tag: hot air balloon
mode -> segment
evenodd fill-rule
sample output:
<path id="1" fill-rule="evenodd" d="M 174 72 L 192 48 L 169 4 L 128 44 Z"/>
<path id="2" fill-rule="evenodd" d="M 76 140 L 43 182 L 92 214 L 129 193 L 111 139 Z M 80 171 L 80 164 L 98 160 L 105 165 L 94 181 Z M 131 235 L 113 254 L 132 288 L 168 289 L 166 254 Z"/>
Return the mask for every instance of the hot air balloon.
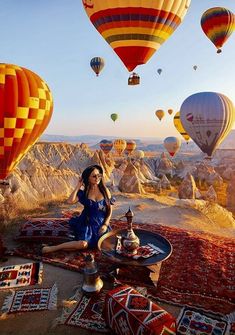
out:
<path id="1" fill-rule="evenodd" d="M 181 142 L 179 138 L 175 137 L 168 137 L 166 138 L 165 138 L 164 142 L 164 146 L 168 152 L 172 157 L 177 153 L 181 145 Z"/>
<path id="2" fill-rule="evenodd" d="M 177 130 L 183 137 L 187 142 L 190 140 L 190 137 L 185 130 L 180 119 L 180 112 L 177 112 L 174 117 L 174 121 L 173 119 L 174 125 Z"/>
<path id="3" fill-rule="evenodd" d="M 144 151 L 140 150 L 136 150 L 135 152 L 134 150 L 133 156 L 138 159 L 144 158 L 145 154 Z"/>
<path id="4" fill-rule="evenodd" d="M 160 121 L 161 121 L 165 114 L 163 110 L 157 110 L 155 113 L 155 114 Z"/>
<path id="5" fill-rule="evenodd" d="M 91 59 L 90 64 L 90 65 L 92 69 L 96 74 L 98 77 L 99 75 L 99 74 L 102 70 L 105 64 L 104 59 L 100 57 L 95 57 Z"/>
<path id="6" fill-rule="evenodd" d="M 194 65 L 193 68 L 196 72 L 197 69 L 197 65 Z"/>
<path id="7" fill-rule="evenodd" d="M 115 122 L 118 118 L 118 114 L 114 113 L 110 115 L 111 119 Z"/>
<path id="8" fill-rule="evenodd" d="M 170 116 L 173 112 L 173 109 L 168 109 L 168 113 Z"/>
<path id="9" fill-rule="evenodd" d="M 202 151 L 210 157 L 221 142 L 223 141 L 230 131 L 235 120 L 235 109 L 231 100 L 223 94 L 211 92 L 199 92 L 188 97 L 183 103 L 180 109 L 180 119 L 185 130 Z"/>
<path id="10" fill-rule="evenodd" d="M 113 146 L 115 150 L 119 156 L 123 153 L 126 147 L 126 141 L 123 139 L 116 139 L 115 141 L 114 139 Z"/>
<path id="11" fill-rule="evenodd" d="M 113 146 L 113 145 L 112 141 L 104 139 L 101 141 L 100 142 L 100 147 L 102 151 L 106 154 L 107 154 L 112 150 Z"/>
<path id="12" fill-rule="evenodd" d="M 159 75 L 162 73 L 162 69 L 159 68 L 157 71 Z"/>
<path id="13" fill-rule="evenodd" d="M 0 179 L 6 178 L 38 139 L 49 123 L 53 109 L 53 101 L 51 92 L 47 85 L 38 75 L 27 69 L 16 65 L 2 63 L 0 66 Z"/>
<path id="14" fill-rule="evenodd" d="M 136 146 L 136 142 L 132 140 L 127 140 L 126 143 L 125 153 L 128 155 L 131 155 L 134 150 L 135 150 Z"/>
<path id="15" fill-rule="evenodd" d="M 98 31 L 112 48 L 130 72 L 134 70 L 137 65 L 145 64 L 150 58 L 170 36 L 181 23 L 186 13 L 191 0 L 157 0 L 153 1 L 139 0 L 131 0 L 127 1 L 119 0 L 112 1 L 98 0 L 82 0 L 84 8 L 91 22 Z"/>
<path id="16" fill-rule="evenodd" d="M 201 18 L 201 26 L 203 31 L 215 46 L 217 49 L 217 53 L 220 53 L 222 51 L 221 49 L 224 44 L 233 32 L 235 29 L 235 15 L 231 11 L 226 8 L 222 7 L 214 7 L 209 9 L 204 12 Z"/>

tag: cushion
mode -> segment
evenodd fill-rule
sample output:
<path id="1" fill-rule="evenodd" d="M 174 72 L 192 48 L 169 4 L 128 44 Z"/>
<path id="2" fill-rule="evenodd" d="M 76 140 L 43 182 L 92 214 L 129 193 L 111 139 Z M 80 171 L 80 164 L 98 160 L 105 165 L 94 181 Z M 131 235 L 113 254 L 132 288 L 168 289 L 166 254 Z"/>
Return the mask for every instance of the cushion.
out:
<path id="1" fill-rule="evenodd" d="M 17 241 L 30 242 L 45 242 L 60 243 L 73 240 L 69 226 L 68 222 L 70 218 L 31 218 L 21 225 L 19 232 L 19 234 L 16 238 Z"/>
<path id="2" fill-rule="evenodd" d="M 176 334 L 176 322 L 175 318 L 161 307 L 147 298 L 130 286 L 126 285 L 122 285 L 115 288 L 107 293 L 105 299 L 104 316 L 106 323 L 116 335 L 129 334 L 140 334 L 151 335 Z"/>

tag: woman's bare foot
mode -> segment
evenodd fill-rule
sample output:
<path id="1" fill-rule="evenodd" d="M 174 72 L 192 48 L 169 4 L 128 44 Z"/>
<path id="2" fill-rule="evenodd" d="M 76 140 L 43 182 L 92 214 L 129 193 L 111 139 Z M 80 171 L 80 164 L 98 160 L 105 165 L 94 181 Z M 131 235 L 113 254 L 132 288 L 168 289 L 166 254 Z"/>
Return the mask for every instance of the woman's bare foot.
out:
<path id="1" fill-rule="evenodd" d="M 51 250 L 49 249 L 52 249 L 48 246 L 44 246 L 42 249 L 42 254 L 45 254 L 50 252 Z"/>

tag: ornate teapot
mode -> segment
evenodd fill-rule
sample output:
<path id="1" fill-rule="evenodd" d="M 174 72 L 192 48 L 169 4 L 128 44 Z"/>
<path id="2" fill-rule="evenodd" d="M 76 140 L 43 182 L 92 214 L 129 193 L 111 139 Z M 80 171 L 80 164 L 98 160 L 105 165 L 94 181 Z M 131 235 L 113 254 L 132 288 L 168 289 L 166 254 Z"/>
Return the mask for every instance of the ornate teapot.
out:
<path id="1" fill-rule="evenodd" d="M 139 238 L 136 236 L 133 230 L 132 225 L 133 218 L 134 214 L 129 207 L 129 209 L 125 215 L 122 217 L 126 217 L 128 225 L 127 232 L 125 233 L 121 236 L 117 236 L 117 238 L 121 238 L 121 243 L 126 252 L 131 255 L 135 255 L 140 244 Z"/>

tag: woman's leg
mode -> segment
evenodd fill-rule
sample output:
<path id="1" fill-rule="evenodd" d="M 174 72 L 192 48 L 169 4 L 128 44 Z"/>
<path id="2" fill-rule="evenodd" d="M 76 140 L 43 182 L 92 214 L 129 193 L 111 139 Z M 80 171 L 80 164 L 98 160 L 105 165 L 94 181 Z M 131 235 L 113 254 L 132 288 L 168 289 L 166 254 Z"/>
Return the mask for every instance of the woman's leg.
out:
<path id="1" fill-rule="evenodd" d="M 88 245 L 87 241 L 69 241 L 71 242 L 66 242 L 58 245 L 52 246 L 46 246 L 42 248 L 42 254 L 49 253 L 61 250 L 66 250 L 70 251 L 77 250 L 85 249 L 89 246 Z"/>

